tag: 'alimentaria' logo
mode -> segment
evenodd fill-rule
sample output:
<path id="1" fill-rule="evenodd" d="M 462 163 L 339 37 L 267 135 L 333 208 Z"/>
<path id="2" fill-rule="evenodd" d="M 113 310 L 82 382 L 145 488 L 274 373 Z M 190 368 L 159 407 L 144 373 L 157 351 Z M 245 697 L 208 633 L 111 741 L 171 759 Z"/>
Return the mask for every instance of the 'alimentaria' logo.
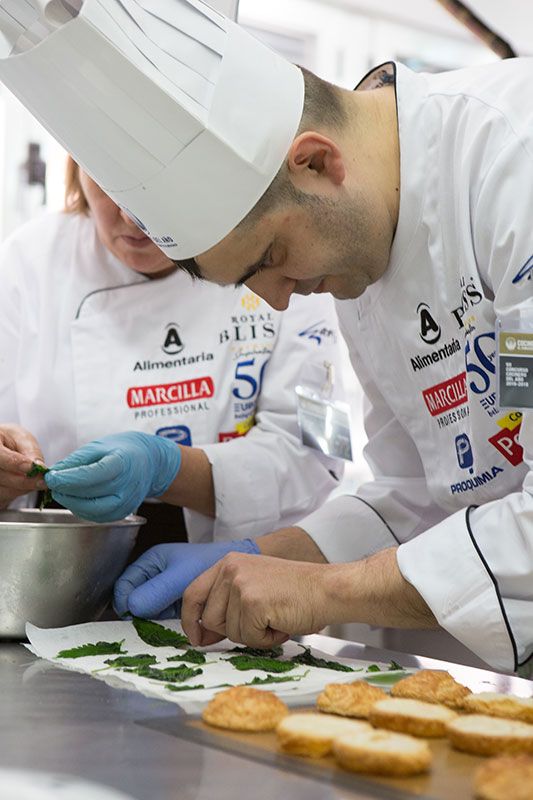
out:
<path id="1" fill-rule="evenodd" d="M 169 355 L 175 355 L 179 353 L 184 349 L 184 345 L 179 334 L 178 329 L 179 326 L 175 323 L 169 323 L 165 329 L 166 332 L 164 342 L 162 346 L 162 350 Z"/>

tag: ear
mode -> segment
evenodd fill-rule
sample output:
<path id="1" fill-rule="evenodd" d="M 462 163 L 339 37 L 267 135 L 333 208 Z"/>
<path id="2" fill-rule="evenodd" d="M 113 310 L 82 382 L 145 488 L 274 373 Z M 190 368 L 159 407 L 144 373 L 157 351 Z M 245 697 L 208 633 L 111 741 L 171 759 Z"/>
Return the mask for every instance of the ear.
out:
<path id="1" fill-rule="evenodd" d="M 314 181 L 318 178 L 325 178 L 337 186 L 342 184 L 346 175 L 346 169 L 341 151 L 333 140 L 317 132 L 311 131 L 306 131 L 295 138 L 289 151 L 287 163 L 288 168 L 294 181 L 302 186 L 309 184 L 309 180 Z"/>

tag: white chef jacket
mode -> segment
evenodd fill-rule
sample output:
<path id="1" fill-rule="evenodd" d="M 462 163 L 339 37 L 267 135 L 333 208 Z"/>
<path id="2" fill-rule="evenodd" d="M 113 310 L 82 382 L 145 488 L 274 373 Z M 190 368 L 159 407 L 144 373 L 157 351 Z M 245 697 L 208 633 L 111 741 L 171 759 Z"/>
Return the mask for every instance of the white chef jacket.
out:
<path id="1" fill-rule="evenodd" d="M 295 297 L 286 313 L 276 311 L 247 289 L 223 288 L 195 280 L 180 270 L 163 279 L 150 280 L 123 265 L 99 242 L 91 216 L 60 213 L 47 214 L 23 226 L 6 241 L 0 250 L 0 420 L 21 424 L 38 438 L 47 464 L 53 464 L 81 445 L 103 435 L 132 429 L 157 434 L 204 449 L 212 466 L 216 500 L 216 520 L 185 509 L 186 526 L 191 542 L 254 536 L 295 522 L 326 499 L 342 471 L 339 462 L 324 457 L 299 442 L 294 388 L 305 364 L 338 363 L 337 322 L 331 299 Z"/>
<path id="2" fill-rule="evenodd" d="M 435 75 L 415 74 L 400 64 L 379 66 L 357 88 L 365 91 L 396 80 L 401 158 L 401 197 L 399 219 L 387 272 L 358 299 L 336 303 L 342 330 L 366 396 L 367 457 L 375 480 L 360 487 L 355 497 L 338 497 L 298 524 L 310 534 L 330 561 L 351 561 L 399 542 L 398 563 L 403 576 L 419 591 L 444 629 L 497 669 L 512 671 L 529 659 L 533 651 L 533 411 L 497 408 L 495 388 L 495 320 L 512 312 L 522 325 L 533 316 L 533 109 L 531 98 L 533 59 L 514 59 L 491 65 Z"/>

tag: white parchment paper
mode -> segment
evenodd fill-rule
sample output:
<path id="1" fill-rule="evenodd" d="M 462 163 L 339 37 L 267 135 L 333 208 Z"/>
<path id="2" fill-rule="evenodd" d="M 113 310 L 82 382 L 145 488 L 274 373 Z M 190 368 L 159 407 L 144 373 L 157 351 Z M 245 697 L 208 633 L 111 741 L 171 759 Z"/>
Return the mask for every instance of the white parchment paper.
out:
<path id="1" fill-rule="evenodd" d="M 205 703 L 222 689 L 216 687 L 220 684 L 238 685 L 249 682 L 255 677 L 263 678 L 269 674 L 261 670 L 240 671 L 223 659 L 236 654 L 227 652 L 236 646 L 227 640 L 203 649 L 209 663 L 202 665 L 189 664 L 184 662 L 168 661 L 169 657 L 185 652 L 186 648 L 148 646 L 138 635 L 131 621 L 109 621 L 89 623 L 54 629 L 42 629 L 28 623 L 26 627 L 26 634 L 30 642 L 26 647 L 37 656 L 48 660 L 60 667 L 85 673 L 116 686 L 137 690 L 145 695 L 182 705 L 189 703 Z M 152 666 L 159 669 L 183 664 L 194 668 L 198 666 L 203 670 L 201 674 L 178 685 L 195 685 L 202 684 L 207 688 L 180 692 L 174 692 L 166 688 L 164 683 L 115 668 L 100 669 L 107 667 L 105 660 L 118 657 L 114 655 L 93 656 L 78 658 L 57 658 L 58 652 L 85 644 L 102 641 L 114 642 L 123 640 L 123 655 L 151 654 L 157 657 L 157 663 Z M 360 671 L 348 672 L 298 665 L 293 670 L 282 675 L 307 675 L 297 682 L 273 683 L 255 687 L 275 692 L 288 703 L 297 705 L 309 701 L 329 683 L 351 682 L 369 675 L 366 670 L 370 662 L 336 658 L 316 650 L 312 650 L 313 655 L 346 664 Z M 302 647 L 295 642 L 289 641 L 283 647 L 283 657 L 290 657 L 302 652 Z M 182 629 L 179 620 L 166 620 L 158 624 L 181 633 Z M 379 664 L 385 671 L 388 665 Z"/>

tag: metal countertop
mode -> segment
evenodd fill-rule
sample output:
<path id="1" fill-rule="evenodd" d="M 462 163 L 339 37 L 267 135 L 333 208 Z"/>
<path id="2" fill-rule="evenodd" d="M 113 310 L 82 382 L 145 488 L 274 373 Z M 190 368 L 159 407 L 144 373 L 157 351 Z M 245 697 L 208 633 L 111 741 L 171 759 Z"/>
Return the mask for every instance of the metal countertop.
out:
<path id="1" fill-rule="evenodd" d="M 239 756 L 202 744 L 183 727 L 188 713 L 175 704 L 149 698 L 129 690 L 115 688 L 81 673 L 65 670 L 35 657 L 19 643 L 0 642 L 0 766 L 63 773 L 94 781 L 127 793 L 136 800 L 233 800 L 242 792 L 256 800 L 279 798 L 297 800 L 338 800 L 350 798 L 399 797 L 375 785 L 371 787 L 361 778 L 347 774 L 341 781 L 319 780 L 305 775 L 305 762 L 285 757 L 266 759 L 270 762 L 253 760 L 244 752 Z M 418 666 L 448 669 L 456 678 L 474 690 L 506 691 L 525 696 L 533 695 L 533 682 L 479 669 L 379 649 L 320 635 L 301 638 L 302 642 L 334 655 L 372 661 L 388 661 L 393 658 L 404 666 Z"/>

